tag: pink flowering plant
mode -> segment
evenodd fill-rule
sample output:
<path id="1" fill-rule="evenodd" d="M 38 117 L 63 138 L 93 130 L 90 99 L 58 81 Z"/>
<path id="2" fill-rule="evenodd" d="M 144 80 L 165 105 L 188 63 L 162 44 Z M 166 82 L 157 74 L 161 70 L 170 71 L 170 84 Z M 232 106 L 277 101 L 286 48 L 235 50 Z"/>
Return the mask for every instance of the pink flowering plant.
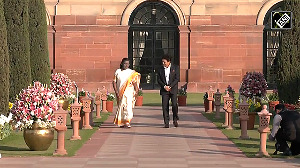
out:
<path id="1" fill-rule="evenodd" d="M 258 72 L 247 72 L 244 76 L 242 80 L 242 82 L 240 90 L 240 94 L 246 97 L 247 98 L 252 98 L 250 99 L 257 97 L 261 98 L 266 96 L 267 91 L 267 83 L 265 79 L 263 74 Z"/>
<path id="2" fill-rule="evenodd" d="M 54 73 L 56 74 L 52 74 L 51 77 L 50 88 L 53 93 L 60 99 L 64 99 L 75 98 L 75 96 L 72 92 L 74 82 L 71 81 L 68 77 L 68 76 L 62 73 Z"/>
<path id="3" fill-rule="evenodd" d="M 54 93 L 45 85 L 43 85 L 39 82 L 34 82 L 34 86 L 30 85 L 27 89 L 23 89 L 18 95 L 11 111 L 13 115 L 14 124 L 17 129 L 25 129 L 23 128 L 31 129 L 34 122 L 38 123 L 37 124 L 39 128 L 51 128 L 55 126 L 54 115 L 54 111 L 58 109 L 58 100 Z"/>

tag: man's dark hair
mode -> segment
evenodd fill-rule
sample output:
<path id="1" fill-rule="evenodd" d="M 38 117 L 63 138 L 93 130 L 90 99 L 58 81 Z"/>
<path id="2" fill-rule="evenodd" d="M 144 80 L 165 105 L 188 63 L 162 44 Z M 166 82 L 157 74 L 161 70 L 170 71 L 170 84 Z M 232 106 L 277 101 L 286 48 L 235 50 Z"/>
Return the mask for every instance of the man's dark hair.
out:
<path id="1" fill-rule="evenodd" d="M 171 59 L 169 55 L 165 55 L 161 58 L 167 60 L 169 63 L 171 60 Z"/>
<path id="2" fill-rule="evenodd" d="M 285 106 L 283 105 L 285 104 L 278 104 L 275 106 L 275 110 L 282 110 L 282 111 L 286 110 Z"/>
<path id="3" fill-rule="evenodd" d="M 123 58 L 120 64 L 120 69 L 122 69 L 123 65 L 125 62 L 126 61 L 131 61 L 127 58 Z"/>

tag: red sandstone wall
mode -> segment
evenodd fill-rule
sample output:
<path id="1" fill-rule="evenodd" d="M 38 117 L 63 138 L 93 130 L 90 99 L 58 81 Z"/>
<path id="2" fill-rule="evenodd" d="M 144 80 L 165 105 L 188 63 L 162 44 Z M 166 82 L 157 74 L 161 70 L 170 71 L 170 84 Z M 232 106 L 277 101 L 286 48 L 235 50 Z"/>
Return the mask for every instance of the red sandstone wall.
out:
<path id="1" fill-rule="evenodd" d="M 191 61 L 190 63 L 191 69 L 188 70 L 188 90 L 191 91 L 203 92 L 207 90 L 209 85 L 212 85 L 214 89 L 219 88 L 223 91 L 229 84 L 237 91 L 238 91 L 242 77 L 248 71 L 262 71 L 263 67 L 263 27 L 255 25 L 256 16 L 193 16 L 191 19 Z"/>
<path id="2" fill-rule="evenodd" d="M 237 92 L 243 75 L 248 71 L 262 71 L 263 66 L 262 62 L 263 58 L 262 43 L 263 27 L 255 25 L 256 16 L 217 16 L 191 16 L 191 21 L 190 30 L 185 26 L 179 26 L 180 34 L 180 56 L 181 80 L 180 84 L 185 84 L 185 80 L 189 82 L 188 87 L 188 92 L 205 92 L 210 84 L 216 89 L 217 87 L 223 90 L 230 84 Z M 80 88 L 84 88 L 93 92 L 99 87 L 103 85 L 107 86 L 112 92 L 111 82 L 114 72 L 119 66 L 120 61 L 124 57 L 128 57 L 128 26 L 119 26 L 121 17 L 117 16 L 55 16 L 55 67 L 54 72 L 61 72 L 65 73 L 73 80 L 77 83 Z M 51 37 L 49 32 L 49 50 L 52 48 L 51 43 Z M 189 48 L 188 45 L 190 39 L 190 63 L 188 59 Z M 51 54 L 50 52 L 50 60 L 52 60 Z M 187 68 L 190 64 L 190 69 Z"/>
<path id="3" fill-rule="evenodd" d="M 123 57 L 128 57 L 128 50 L 127 46 L 128 40 L 128 26 L 108 25 L 106 24 L 116 24 L 119 19 L 113 16 L 101 18 L 93 16 L 56 16 L 55 20 L 56 22 L 55 28 L 56 30 L 55 40 L 56 54 L 55 72 L 62 72 L 67 74 L 72 80 L 76 81 L 79 88 L 83 88 L 90 91 L 95 92 L 97 87 L 101 87 L 104 85 L 112 92 L 111 83 L 115 71 L 119 66 L 120 62 Z"/>

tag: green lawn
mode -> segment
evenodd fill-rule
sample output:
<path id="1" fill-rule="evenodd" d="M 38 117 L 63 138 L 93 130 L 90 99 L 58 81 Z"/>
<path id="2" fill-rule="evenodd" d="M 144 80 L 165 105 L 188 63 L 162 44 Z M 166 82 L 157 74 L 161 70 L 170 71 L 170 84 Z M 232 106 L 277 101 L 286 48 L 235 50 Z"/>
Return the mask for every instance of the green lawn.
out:
<path id="1" fill-rule="evenodd" d="M 233 142 L 234 142 L 236 146 L 240 148 L 241 151 L 248 157 L 256 157 L 255 154 L 257 154 L 259 150 L 260 146 L 260 135 L 257 129 L 259 125 L 259 119 L 258 114 L 256 117 L 254 130 L 248 130 L 248 136 L 251 138 L 247 140 L 242 140 L 238 138 L 241 134 L 241 132 L 237 113 L 234 114 L 234 125 L 235 129 L 233 130 L 229 130 L 222 128 L 222 124 L 224 123 L 224 113 L 221 114 L 221 119 L 216 119 L 215 117 L 215 113 L 211 113 L 211 114 L 202 112 L 204 113 L 201 113 L 208 119 L 212 121 L 223 133 L 226 136 Z M 267 141 L 267 150 L 271 157 L 284 157 L 286 156 L 278 155 L 272 155 L 275 150 L 275 142 L 273 142 Z M 271 119 L 270 124 L 271 122 L 270 128 L 272 128 L 272 120 L 273 116 L 271 116 Z M 296 158 L 300 158 L 299 156 L 296 156 Z"/>
<path id="2" fill-rule="evenodd" d="M 1 153 L 3 157 L 8 156 L 12 156 L 16 157 L 21 156 L 52 156 L 54 151 L 55 151 L 57 145 L 56 130 L 55 133 L 55 137 L 51 145 L 48 150 L 44 151 L 30 151 L 25 142 L 23 138 L 23 131 L 16 131 L 18 132 L 13 131 L 11 135 L 0 142 L 0 153 Z M 79 135 L 80 133 L 81 139 L 82 140 L 78 140 L 74 141 L 69 140 L 73 133 L 73 131 L 71 128 L 70 123 L 70 119 L 68 116 L 68 120 L 67 123 L 69 123 L 68 128 L 65 135 L 65 150 L 66 148 L 68 155 L 66 156 L 74 156 L 77 150 L 81 148 L 84 143 L 98 130 L 99 125 L 101 125 L 108 117 L 111 113 L 103 113 L 101 114 L 102 118 L 100 119 L 95 118 L 93 119 L 94 123 L 93 129 L 89 130 L 80 130 Z"/>

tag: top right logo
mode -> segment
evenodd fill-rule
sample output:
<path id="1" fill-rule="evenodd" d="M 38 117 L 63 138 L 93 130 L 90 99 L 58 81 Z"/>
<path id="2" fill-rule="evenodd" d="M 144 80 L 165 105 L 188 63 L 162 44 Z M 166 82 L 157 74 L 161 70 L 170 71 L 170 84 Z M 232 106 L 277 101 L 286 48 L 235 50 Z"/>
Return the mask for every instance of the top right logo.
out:
<path id="1" fill-rule="evenodd" d="M 271 14 L 271 29 L 291 29 L 292 27 L 292 12 L 290 11 L 272 11 Z"/>

